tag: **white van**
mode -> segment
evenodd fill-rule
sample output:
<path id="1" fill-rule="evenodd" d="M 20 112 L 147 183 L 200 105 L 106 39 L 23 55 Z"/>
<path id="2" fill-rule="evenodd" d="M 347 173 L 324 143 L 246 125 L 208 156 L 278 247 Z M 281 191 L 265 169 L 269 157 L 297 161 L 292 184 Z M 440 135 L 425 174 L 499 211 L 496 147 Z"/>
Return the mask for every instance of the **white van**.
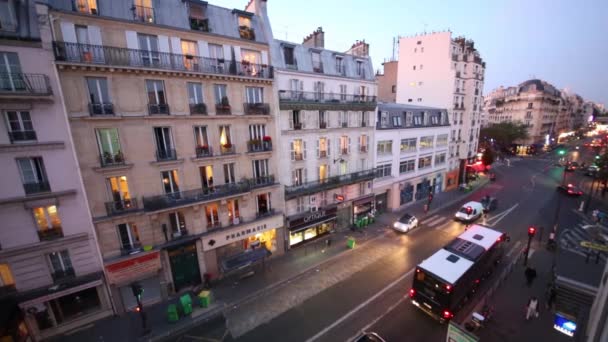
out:
<path id="1" fill-rule="evenodd" d="M 480 217 L 483 213 L 483 206 L 481 203 L 472 201 L 463 205 L 455 215 L 455 220 L 459 220 L 465 222 L 470 222 L 474 221 Z"/>

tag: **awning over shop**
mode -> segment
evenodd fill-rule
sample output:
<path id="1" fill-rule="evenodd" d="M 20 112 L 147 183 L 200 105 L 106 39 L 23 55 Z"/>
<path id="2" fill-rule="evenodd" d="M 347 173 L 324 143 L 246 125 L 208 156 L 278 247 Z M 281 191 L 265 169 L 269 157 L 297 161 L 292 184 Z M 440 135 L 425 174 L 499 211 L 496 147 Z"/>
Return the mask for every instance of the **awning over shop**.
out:
<path id="1" fill-rule="evenodd" d="M 227 273 L 243 269 L 263 260 L 266 257 L 270 256 L 272 253 L 265 248 L 257 248 L 259 249 L 254 249 L 243 252 L 225 259 L 221 263 L 222 272 Z"/>

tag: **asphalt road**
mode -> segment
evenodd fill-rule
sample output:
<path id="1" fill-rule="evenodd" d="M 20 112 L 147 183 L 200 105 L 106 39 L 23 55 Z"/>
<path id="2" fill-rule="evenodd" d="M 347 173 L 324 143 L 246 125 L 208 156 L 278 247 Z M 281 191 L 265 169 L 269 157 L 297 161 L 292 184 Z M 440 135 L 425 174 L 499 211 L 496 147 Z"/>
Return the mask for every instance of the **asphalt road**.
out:
<path id="1" fill-rule="evenodd" d="M 406 297 L 411 284 L 411 272 L 416 265 L 463 231 L 463 224 L 450 220 L 463 202 L 444 209 L 429 218 L 419 218 L 422 223 L 420 228 L 404 236 L 388 229 L 384 236 L 369 243 L 387 247 L 400 246 L 396 252 L 370 265 L 346 280 L 326 289 L 267 323 L 260 326 L 240 337 L 236 341 L 347 341 L 363 330 L 376 331 L 388 341 L 438 341 L 445 340 L 447 326 L 439 324 L 410 304 Z M 511 167 L 497 168 L 497 181 L 478 192 L 471 195 L 469 199 L 478 199 L 488 193 L 499 198 L 499 208 L 488 218 L 488 224 L 511 235 L 511 246 L 522 246 L 527 240 L 527 226 L 532 225 L 547 227 L 539 231 L 539 238 L 546 239 L 557 213 L 561 230 L 576 224 L 578 219 L 567 212 L 578 207 L 580 199 L 567 197 L 556 192 L 556 185 L 562 180 L 563 168 L 554 166 L 558 156 L 550 154 L 548 158 L 528 158 L 511 163 Z M 230 335 L 225 335 L 224 321 L 217 321 L 194 328 L 186 335 L 201 338 L 191 340 L 215 340 L 234 341 Z M 567 176 L 579 179 L 585 176 L 575 173 Z M 562 200 L 560 210 L 556 211 L 560 195 Z M 216 332 L 212 338 L 209 332 Z M 182 337 L 183 342 L 190 340 Z"/>

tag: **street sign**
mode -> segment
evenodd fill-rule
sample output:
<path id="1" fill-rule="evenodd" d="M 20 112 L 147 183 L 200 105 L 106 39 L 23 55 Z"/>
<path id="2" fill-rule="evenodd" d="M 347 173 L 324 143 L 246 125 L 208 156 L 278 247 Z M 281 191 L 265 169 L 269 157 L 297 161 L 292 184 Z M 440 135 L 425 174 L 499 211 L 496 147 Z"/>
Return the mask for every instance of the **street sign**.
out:
<path id="1" fill-rule="evenodd" d="M 587 241 L 581 241 L 580 244 L 583 247 L 601 251 L 606 252 L 608 252 L 608 245 L 604 245 Z"/>
<path id="2" fill-rule="evenodd" d="M 479 337 L 475 336 L 459 325 L 450 320 L 448 327 L 448 331 L 446 339 L 446 342 L 475 342 L 479 341 Z"/>

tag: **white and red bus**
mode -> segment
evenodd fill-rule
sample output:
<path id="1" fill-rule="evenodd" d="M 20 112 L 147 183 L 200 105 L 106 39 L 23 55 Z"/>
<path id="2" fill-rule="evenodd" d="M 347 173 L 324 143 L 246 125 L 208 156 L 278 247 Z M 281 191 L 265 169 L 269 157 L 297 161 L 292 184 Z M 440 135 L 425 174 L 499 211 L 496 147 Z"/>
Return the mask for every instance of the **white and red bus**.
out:
<path id="1" fill-rule="evenodd" d="M 475 293 L 480 285 L 500 262 L 504 252 L 504 242 L 509 238 L 503 233 L 478 224 L 471 227 L 416 267 L 412 287 L 409 292 L 412 304 L 442 322 L 450 320 L 454 315 Z"/>

